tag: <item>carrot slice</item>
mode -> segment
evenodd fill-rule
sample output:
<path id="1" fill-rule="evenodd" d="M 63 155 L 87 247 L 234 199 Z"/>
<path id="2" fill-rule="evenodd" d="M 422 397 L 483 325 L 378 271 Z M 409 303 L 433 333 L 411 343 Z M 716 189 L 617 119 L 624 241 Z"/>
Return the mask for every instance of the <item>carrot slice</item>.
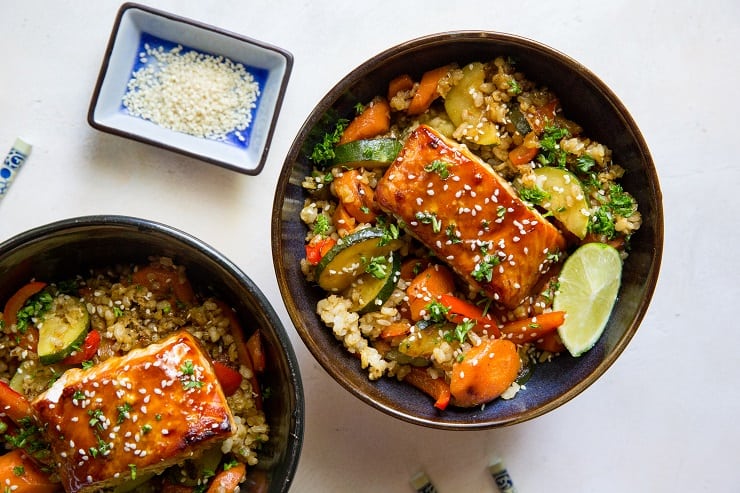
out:
<path id="1" fill-rule="evenodd" d="M 500 328 L 502 336 L 518 344 L 526 343 L 536 341 L 545 335 L 556 330 L 559 326 L 563 324 L 565 317 L 565 312 L 561 311 L 555 311 L 540 314 L 536 316 L 512 321 L 504 324 Z"/>
<path id="2" fill-rule="evenodd" d="M 28 299 L 39 292 L 46 287 L 46 283 L 38 281 L 34 281 L 23 286 L 9 298 L 5 305 L 3 313 L 3 318 L 6 330 L 10 328 L 10 326 L 17 323 L 17 315 Z"/>
<path id="3" fill-rule="evenodd" d="M 428 258 L 421 259 L 417 258 L 410 258 L 403 261 L 401 266 L 400 273 L 401 278 L 406 281 L 410 281 L 414 279 L 417 275 L 429 266 L 430 262 Z"/>
<path id="4" fill-rule="evenodd" d="M 449 404 L 451 396 L 450 387 L 443 378 L 434 378 L 423 368 L 412 367 L 410 372 L 404 378 L 405 381 L 427 394 L 435 399 L 434 407 L 444 411 Z"/>
<path id="5" fill-rule="evenodd" d="M 17 423 L 22 419 L 32 415 L 32 408 L 25 396 L 12 389 L 9 385 L 0 380 L 0 415 L 4 415 L 11 419 L 13 422 Z"/>
<path id="6" fill-rule="evenodd" d="M 355 228 L 356 224 L 355 218 L 351 216 L 345 207 L 341 203 L 338 203 L 332 216 L 332 220 L 337 230 L 338 236 L 343 237 L 350 233 Z"/>
<path id="7" fill-rule="evenodd" d="M 524 144 L 521 144 L 510 151 L 508 155 L 510 162 L 514 165 L 519 165 L 526 164 L 532 161 L 536 156 L 539 150 L 539 147 L 529 147 Z"/>
<path id="8" fill-rule="evenodd" d="M 566 348 L 559 336 L 557 331 L 552 331 L 542 336 L 542 338 L 537 340 L 535 344 L 537 348 L 546 351 L 553 353 L 558 353 L 564 351 Z"/>
<path id="9" fill-rule="evenodd" d="M 379 337 L 382 339 L 391 339 L 399 336 L 403 336 L 409 333 L 411 329 L 411 325 L 407 322 L 395 322 L 383 328 L 381 332 Z"/>
<path id="10" fill-rule="evenodd" d="M 390 128 L 390 117 L 391 109 L 389 103 L 383 98 L 377 98 L 367 105 L 363 111 L 353 119 L 345 129 L 339 141 L 339 144 L 376 137 L 387 132 Z"/>
<path id="11" fill-rule="evenodd" d="M 240 482 L 244 480 L 246 473 L 246 467 L 243 463 L 239 463 L 236 465 L 226 470 L 219 472 L 215 477 L 207 492 L 210 493 L 233 493 L 237 488 Z"/>
<path id="12" fill-rule="evenodd" d="M 246 343 L 255 372 L 260 373 L 264 372 L 266 365 L 265 355 L 262 344 L 261 334 L 258 328 L 249 338 Z"/>
<path id="13" fill-rule="evenodd" d="M 464 407 L 473 407 L 491 401 L 503 393 L 512 383 L 517 378 L 521 364 L 515 344 L 505 339 L 488 339 L 467 351 L 462 361 L 453 364 L 450 384 L 450 388 L 454 404 Z"/>
<path id="14" fill-rule="evenodd" d="M 403 74 L 391 80 L 388 87 L 388 91 L 387 98 L 390 100 L 400 92 L 403 91 L 407 91 L 413 88 L 414 82 L 412 78 L 407 74 Z"/>
<path id="15" fill-rule="evenodd" d="M 51 481 L 48 475 L 44 473 L 34 461 L 20 449 L 16 449 L 0 456 L 0 482 L 7 490 L 16 493 L 53 493 L 61 489 L 59 483 Z"/>
<path id="16" fill-rule="evenodd" d="M 447 268 L 441 265 L 433 264 L 428 267 L 413 279 L 407 288 L 406 292 L 409 302 L 410 316 L 413 321 L 417 321 L 422 319 L 428 304 L 439 299 L 439 295 L 450 293 L 454 290 L 454 278 L 452 272 Z"/>
<path id="17" fill-rule="evenodd" d="M 489 314 L 485 314 L 481 308 L 469 302 L 448 294 L 444 294 L 440 296 L 440 303 L 449 308 L 446 317 L 449 321 L 455 323 L 460 323 L 467 319 L 474 321 L 476 326 L 472 329 L 477 333 L 481 335 L 484 331 L 491 335 L 498 338 L 500 335 L 496 320 L 492 318 Z"/>
<path id="18" fill-rule="evenodd" d="M 423 74 L 418 88 L 411 101 L 407 110 L 408 115 L 417 115 L 423 113 L 439 95 L 437 88 L 439 82 L 450 70 L 450 66 L 442 66 L 428 71 Z"/>
<path id="19" fill-rule="evenodd" d="M 546 126 L 553 123 L 555 120 L 557 112 L 560 106 L 559 99 L 553 99 L 542 106 L 537 108 L 532 112 L 526 115 L 529 124 L 532 130 L 538 135 L 542 134 Z"/>
<path id="20" fill-rule="evenodd" d="M 145 287 L 153 293 L 164 296 L 168 296 L 172 295 L 177 301 L 190 305 L 195 304 L 195 296 L 194 291 L 188 280 L 183 278 L 175 271 L 164 266 L 154 265 L 149 265 L 138 268 L 136 272 L 132 275 L 132 281 L 135 283 Z"/>
<path id="21" fill-rule="evenodd" d="M 377 212 L 378 208 L 374 196 L 374 190 L 368 184 L 363 181 L 360 170 L 356 169 L 347 170 L 335 177 L 333 185 L 333 190 L 339 201 L 349 215 L 361 223 L 374 223 L 377 218 Z"/>

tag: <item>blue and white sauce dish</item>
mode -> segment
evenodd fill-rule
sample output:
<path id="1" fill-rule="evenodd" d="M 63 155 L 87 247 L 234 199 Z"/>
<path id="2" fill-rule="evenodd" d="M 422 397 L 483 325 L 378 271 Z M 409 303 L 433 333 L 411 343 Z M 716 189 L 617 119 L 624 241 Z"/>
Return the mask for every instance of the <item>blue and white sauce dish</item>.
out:
<path id="1" fill-rule="evenodd" d="M 293 56 L 286 50 L 202 23 L 135 3 L 124 3 L 118 11 L 88 112 L 88 122 L 93 128 L 167 149 L 249 175 L 257 175 L 264 166 L 280 109 L 293 65 Z M 203 80 L 223 91 L 223 98 L 214 98 L 208 103 L 210 92 L 199 86 L 198 73 Z M 170 77 L 167 70 L 187 70 L 187 77 Z M 207 69 L 214 72 L 215 77 L 208 77 Z M 222 127 L 214 132 L 214 125 Z"/>

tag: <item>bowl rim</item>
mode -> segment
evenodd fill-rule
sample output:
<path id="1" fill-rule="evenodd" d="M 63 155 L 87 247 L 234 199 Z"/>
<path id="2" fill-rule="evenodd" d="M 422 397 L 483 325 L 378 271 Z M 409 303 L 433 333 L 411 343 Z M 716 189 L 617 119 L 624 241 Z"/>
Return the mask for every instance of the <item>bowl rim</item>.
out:
<path id="1" fill-rule="evenodd" d="M 174 227 L 155 221 L 132 216 L 118 215 L 90 215 L 59 220 L 35 227 L 20 233 L 0 243 L 0 257 L 55 233 L 60 233 L 86 227 L 105 227 L 118 228 L 146 233 L 159 233 L 197 250 L 212 260 L 245 286 L 259 308 L 264 314 L 285 355 L 294 405 L 290 413 L 287 444 L 283 462 L 283 467 L 287 474 L 280 478 L 280 492 L 288 491 L 297 470 L 303 444 L 305 427 L 305 396 L 297 356 L 286 330 L 275 310 L 260 288 L 239 267 L 210 245 L 192 235 Z"/>
<path id="2" fill-rule="evenodd" d="M 656 287 L 660 270 L 664 238 L 664 223 L 661 190 L 653 159 L 641 131 L 625 106 L 612 90 L 592 71 L 568 55 L 543 43 L 523 36 L 496 31 L 458 30 L 429 34 L 399 43 L 360 63 L 337 82 L 319 101 L 305 120 L 289 149 L 279 176 L 272 210 L 271 235 L 274 266 L 279 287 L 289 315 L 301 339 L 325 371 L 338 383 L 356 397 L 384 413 L 410 423 L 433 428 L 451 430 L 481 430 L 507 426 L 527 421 L 547 413 L 570 401 L 589 387 L 609 369 L 625 349 L 637 331 L 646 313 Z M 646 289 L 635 310 L 627 328 L 610 353 L 584 378 L 569 389 L 537 407 L 517 414 L 514 418 L 479 422 L 442 422 L 412 415 L 377 401 L 353 385 L 346 375 L 332 370 L 327 361 L 331 358 L 314 345 L 310 330 L 303 322 L 303 314 L 294 301 L 290 289 L 291 280 L 285 278 L 285 260 L 281 254 L 283 221 L 282 212 L 287 187 L 302 144 L 311 130 L 346 91 L 391 58 L 403 56 L 407 52 L 460 41 L 470 42 L 481 41 L 502 42 L 540 51 L 572 69 L 605 97 L 630 131 L 645 167 L 655 200 L 656 228 L 649 271 L 645 273 L 644 282 Z"/>

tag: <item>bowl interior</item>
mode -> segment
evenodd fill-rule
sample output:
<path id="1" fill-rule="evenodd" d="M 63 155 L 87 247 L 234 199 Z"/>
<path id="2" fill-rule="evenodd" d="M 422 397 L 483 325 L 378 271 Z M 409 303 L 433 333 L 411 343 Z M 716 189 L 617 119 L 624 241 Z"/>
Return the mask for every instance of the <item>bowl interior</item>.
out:
<path id="1" fill-rule="evenodd" d="M 162 147 L 205 160 L 247 174 L 258 174 L 263 167 L 292 66 L 292 55 L 285 50 L 194 21 L 139 5 L 129 3 L 122 6 L 117 16 L 91 103 L 88 120 L 92 126 L 101 130 Z M 206 54 L 225 57 L 246 67 L 259 85 L 261 92 L 252 111 L 252 124 L 240 134 L 246 139 L 239 139 L 232 131 L 224 141 L 201 138 L 165 128 L 150 121 L 130 115 L 121 102 L 133 72 L 145 66 L 138 55 L 145 50 L 146 45 L 168 51 L 178 45 Z"/>
<path id="2" fill-rule="evenodd" d="M 303 438 L 303 395 L 297 361 L 290 342 L 278 317 L 256 285 L 235 266 L 214 250 L 191 236 L 163 225 L 133 218 L 106 216 L 67 220 L 41 227 L 19 235 L 0 245 L 0 299 L 4 300 L 31 278 L 42 280 L 60 280 L 86 271 L 90 268 L 130 262 L 145 263 L 150 255 L 169 256 L 177 263 L 186 267 L 189 278 L 195 287 L 216 294 L 236 309 L 245 330 L 251 332 L 259 326 L 264 337 L 267 367 L 262 382 L 272 389 L 271 397 L 265 400 L 265 411 L 271 430 L 271 440 L 263 447 L 259 467 L 270 479 L 269 493 L 287 492 L 296 469 Z"/>
<path id="3" fill-rule="evenodd" d="M 447 429 L 488 428 L 525 421 L 562 405 L 593 383 L 615 360 L 633 336 L 646 310 L 656 284 L 662 251 L 663 231 L 662 201 L 657 177 L 647 145 L 626 109 L 609 88 L 587 69 L 565 55 L 531 40 L 505 34 L 485 32 L 454 32 L 420 38 L 387 50 L 350 72 L 318 104 L 301 129 L 286 158 L 277 188 L 273 209 L 272 237 L 276 274 L 289 313 L 301 337 L 313 355 L 331 376 L 362 400 L 391 415 L 416 424 Z M 355 103 L 365 103 L 377 94 L 385 94 L 388 81 L 402 73 L 409 73 L 417 80 L 424 71 L 452 62 L 488 61 L 500 55 L 513 57 L 519 70 L 540 85 L 546 85 L 559 95 L 565 114 L 585 128 L 586 134 L 611 148 L 616 161 L 627 169 L 622 185 L 638 200 L 644 223 L 632 241 L 632 249 L 625 264 L 619 297 L 604 334 L 593 349 L 579 358 L 562 355 L 547 364 L 539 365 L 523 391 L 511 400 L 498 399 L 482 408 L 464 410 L 451 408 L 439 413 L 428 397 L 410 386 L 388 378 L 371 382 L 355 357 L 348 353 L 316 316 L 316 303 L 326 295 L 316 285 L 306 282 L 300 270 L 300 259 L 305 256 L 304 241 L 306 229 L 298 216 L 306 196 L 299 183 L 312 169 L 305 152 L 311 145 L 312 139 L 326 130 L 322 124 L 328 116 L 351 118 Z"/>

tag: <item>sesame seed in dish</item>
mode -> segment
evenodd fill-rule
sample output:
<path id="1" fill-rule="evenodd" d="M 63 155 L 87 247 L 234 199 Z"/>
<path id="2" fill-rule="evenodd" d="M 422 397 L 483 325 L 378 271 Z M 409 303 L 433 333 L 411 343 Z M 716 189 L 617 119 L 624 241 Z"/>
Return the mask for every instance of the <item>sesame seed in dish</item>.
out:
<path id="1" fill-rule="evenodd" d="M 240 143 L 248 140 L 248 131 L 262 90 L 253 73 L 242 64 L 225 57 L 207 54 L 184 48 L 181 44 L 167 49 L 152 38 L 149 42 L 144 42 L 138 61 L 140 66 L 133 74 L 127 85 L 127 91 L 122 100 L 123 105 L 131 115 L 151 121 L 165 128 L 198 137 L 222 141 L 226 141 L 229 135 L 233 135 Z"/>

